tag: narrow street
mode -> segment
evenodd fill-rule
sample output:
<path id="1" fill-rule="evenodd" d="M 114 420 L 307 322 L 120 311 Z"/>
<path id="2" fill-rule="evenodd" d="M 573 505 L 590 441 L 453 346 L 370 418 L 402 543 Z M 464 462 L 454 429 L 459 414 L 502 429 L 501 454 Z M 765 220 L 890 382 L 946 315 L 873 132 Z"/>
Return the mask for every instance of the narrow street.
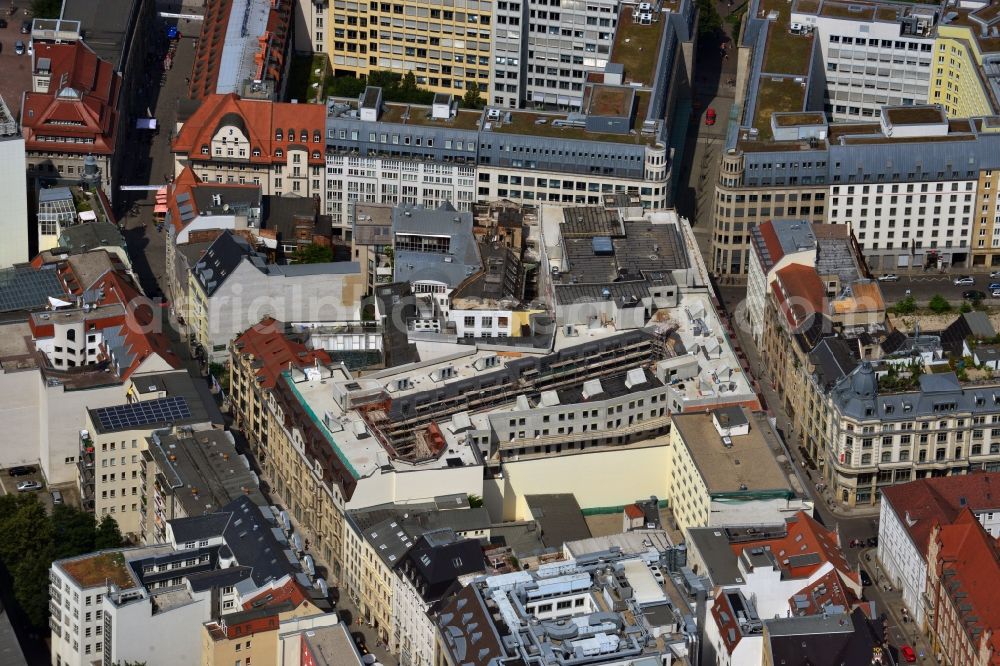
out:
<path id="1" fill-rule="evenodd" d="M 929 644 L 912 622 L 902 622 L 902 599 L 899 590 L 886 589 L 884 576 L 879 568 L 875 548 L 854 548 L 849 545 L 856 540 L 864 541 L 878 534 L 878 507 L 848 508 L 837 505 L 828 493 L 818 491 L 816 485 L 818 479 L 803 463 L 790 421 L 783 409 L 781 400 L 772 388 L 765 370 L 756 377 L 762 395 L 768 407 L 768 415 L 775 419 L 775 425 L 802 483 L 814 501 L 816 519 L 829 528 L 834 528 L 838 531 L 842 548 L 849 563 L 865 568 L 874 584 L 864 588 L 864 598 L 874 602 L 876 614 L 886 613 L 888 634 L 891 645 L 910 644 L 921 658 L 920 663 L 929 663 L 931 652 Z M 732 318 L 732 328 L 735 333 L 735 342 L 746 356 L 751 370 L 764 368 L 746 325 L 740 326 L 739 317 L 743 316 L 741 305 L 745 297 L 745 287 L 724 287 L 719 289 L 723 305 Z"/>

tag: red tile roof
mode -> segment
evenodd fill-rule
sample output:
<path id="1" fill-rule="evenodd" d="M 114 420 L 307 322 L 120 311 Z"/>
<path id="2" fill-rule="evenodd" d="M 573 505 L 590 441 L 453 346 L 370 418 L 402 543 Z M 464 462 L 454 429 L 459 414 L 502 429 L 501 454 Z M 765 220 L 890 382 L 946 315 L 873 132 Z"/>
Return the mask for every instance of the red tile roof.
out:
<path id="1" fill-rule="evenodd" d="M 284 333 L 282 324 L 269 316 L 239 336 L 234 343 L 241 354 L 251 354 L 260 364 L 256 371 L 259 386 L 263 388 L 273 388 L 279 375 L 288 368 L 289 362 L 300 368 L 313 365 L 317 361 L 325 365 L 332 361 L 325 350 L 309 350 L 302 342 L 293 341 Z"/>
<path id="2" fill-rule="evenodd" d="M 260 190 L 259 186 L 251 184 L 204 182 L 198 177 L 191 167 L 185 166 L 172 183 L 167 185 L 167 208 L 169 220 L 176 232 L 180 232 L 187 224 L 181 217 L 178 200 L 182 195 L 186 195 L 186 202 L 190 204 L 197 214 L 195 193 L 199 187 L 209 187 L 212 191 L 225 190 Z"/>
<path id="3" fill-rule="evenodd" d="M 624 510 L 626 515 L 630 518 L 635 519 L 644 518 L 644 514 L 641 508 L 636 504 L 631 504 L 626 506 Z"/>
<path id="4" fill-rule="evenodd" d="M 230 20 L 242 20 L 243 3 L 239 4 L 240 13 L 233 17 L 233 0 L 207 0 L 205 7 L 204 18 L 196 48 L 189 89 L 189 97 L 196 100 L 214 94 L 217 88 L 219 69 L 223 53 L 227 28 Z M 255 79 L 275 82 L 275 89 L 279 89 L 285 68 L 284 64 L 289 45 L 291 2 L 275 0 L 271 2 L 264 34 L 260 37 L 254 54 Z"/>
<path id="5" fill-rule="evenodd" d="M 812 315 L 824 311 L 825 288 L 815 269 L 806 265 L 792 264 L 775 272 L 777 279 L 771 286 L 781 310 L 785 315 L 790 326 L 797 328 L 807 323 Z"/>
<path id="6" fill-rule="evenodd" d="M 828 605 L 840 606 L 849 612 L 861 601 L 850 587 L 843 585 L 838 570 L 831 570 L 810 584 L 803 588 L 788 600 L 789 607 L 793 615 L 813 615 L 822 614 Z M 800 605 L 799 600 L 803 601 Z"/>
<path id="7" fill-rule="evenodd" d="M 909 534 L 921 556 L 926 558 L 931 531 L 935 523 L 946 525 L 954 521 L 964 506 L 973 510 L 1000 509 L 1000 473 L 980 473 L 974 474 L 922 479 L 884 488 L 881 494 Z"/>
<path id="8" fill-rule="evenodd" d="M 121 86 L 121 76 L 115 72 L 112 64 L 99 58 L 83 41 L 70 44 L 36 43 L 33 59 L 37 73 L 39 60 L 46 57 L 51 62 L 49 92 L 28 92 L 23 96 L 21 118 L 26 147 L 28 151 L 110 154 L 114 151 L 118 125 L 118 98 Z M 47 141 L 42 138 L 62 138 L 68 141 Z"/>
<path id="9" fill-rule="evenodd" d="M 274 587 L 266 586 L 244 599 L 243 610 L 250 610 L 256 607 L 268 607 L 277 606 L 287 601 L 296 608 L 307 600 L 308 596 L 301 586 L 293 579 L 290 578 L 280 586 Z M 265 603 L 261 604 L 257 603 L 259 598 L 267 599 Z"/>
<path id="10" fill-rule="evenodd" d="M 776 264 L 782 259 L 784 255 L 781 244 L 774 230 L 773 222 L 769 220 L 760 224 L 758 228 L 771 260 L 772 264 Z"/>
<path id="11" fill-rule="evenodd" d="M 1000 595 L 996 594 L 997 583 L 1000 579 L 1000 545 L 980 524 L 970 509 L 966 506 L 951 524 L 942 526 L 938 536 L 940 548 L 936 565 L 942 576 L 942 588 L 954 601 L 972 643 L 979 646 L 982 632 L 990 632 L 990 646 L 993 654 L 988 664 L 1000 665 L 1000 604 Z"/>
<path id="12" fill-rule="evenodd" d="M 246 159 L 253 164 L 285 164 L 287 160 L 284 150 L 307 149 L 309 165 L 320 166 L 325 165 L 325 106 L 318 104 L 296 104 L 242 99 L 234 94 L 212 94 L 204 97 L 199 107 L 184 123 L 172 145 L 173 152 L 186 155 L 187 159 L 196 162 L 211 162 L 214 156 L 202 152 L 203 147 L 210 148 L 213 137 L 222 126 L 235 126 L 245 133 L 250 144 L 250 156 Z M 261 154 L 254 156 L 256 150 Z"/>
<path id="13" fill-rule="evenodd" d="M 839 536 L 835 531 L 827 529 L 803 511 L 786 521 L 786 534 L 782 537 L 730 544 L 734 554 L 740 555 L 744 549 L 769 548 L 781 568 L 792 578 L 805 578 L 811 576 L 826 562 L 832 563 L 833 567 L 860 589 L 860 577 L 848 563 L 839 545 Z M 815 554 L 818 558 L 811 558 L 811 562 L 804 564 L 797 564 L 791 557 Z"/>

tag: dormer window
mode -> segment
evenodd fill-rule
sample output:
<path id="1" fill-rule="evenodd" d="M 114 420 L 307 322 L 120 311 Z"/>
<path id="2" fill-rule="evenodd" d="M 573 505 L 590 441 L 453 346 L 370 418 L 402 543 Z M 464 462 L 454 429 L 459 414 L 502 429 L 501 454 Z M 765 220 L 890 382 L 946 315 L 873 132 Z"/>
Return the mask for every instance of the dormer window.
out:
<path id="1" fill-rule="evenodd" d="M 322 139 L 322 135 L 320 131 L 318 130 L 314 130 L 313 135 L 313 142 L 316 143 L 320 143 Z"/>
<path id="2" fill-rule="evenodd" d="M 288 141 L 291 142 L 295 140 L 295 131 L 293 128 L 289 128 L 287 132 Z"/>
<path id="3" fill-rule="evenodd" d="M 278 148 L 275 152 L 275 156 L 279 158 L 283 157 L 283 150 L 279 149 Z"/>
<path id="4" fill-rule="evenodd" d="M 282 130 L 278 129 L 277 129 L 275 133 L 275 141 L 279 141 L 283 140 L 283 135 Z"/>
<path id="5" fill-rule="evenodd" d="M 254 148 L 252 152 L 252 157 L 257 157 L 261 156 L 261 150 L 258 148 Z"/>
<path id="6" fill-rule="evenodd" d="M 312 158 L 314 159 L 318 159 L 322 156 L 321 155 L 319 151 L 313 151 L 312 154 Z"/>
<path id="7" fill-rule="evenodd" d="M 300 140 L 303 144 L 308 142 L 308 131 L 304 129 L 300 131 Z"/>
<path id="8" fill-rule="evenodd" d="M 201 147 L 201 153 L 204 155 L 208 155 L 210 151 L 209 150 L 209 146 L 205 145 Z"/>

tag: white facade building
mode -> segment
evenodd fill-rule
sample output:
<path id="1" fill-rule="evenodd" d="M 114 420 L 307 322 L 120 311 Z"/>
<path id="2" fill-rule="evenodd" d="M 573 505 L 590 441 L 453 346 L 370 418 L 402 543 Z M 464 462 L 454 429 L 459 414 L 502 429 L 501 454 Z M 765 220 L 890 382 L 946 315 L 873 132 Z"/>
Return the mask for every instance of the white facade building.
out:
<path id="1" fill-rule="evenodd" d="M 922 626 L 925 616 L 924 594 L 927 577 L 927 550 L 930 533 L 936 523 L 949 524 L 961 510 L 967 507 L 974 513 L 986 531 L 996 538 L 1000 535 L 1000 497 L 993 494 L 992 487 L 1000 483 L 1000 472 L 980 474 L 923 479 L 883 489 L 880 506 L 878 559 L 893 586 L 901 590 L 903 601 L 918 626 Z"/>
<path id="2" fill-rule="evenodd" d="M 9 111 L 0 97 L 0 196 L 3 202 L 3 215 L 0 225 L 4 241 L 0 245 L 0 268 L 9 267 L 16 263 L 26 262 L 30 259 L 29 252 L 25 141 L 21 136 L 14 134 L 7 136 L 2 126 L 4 118 L 13 119 Z M 16 122 L 12 126 L 16 132 Z"/>
<path id="3" fill-rule="evenodd" d="M 877 184 L 833 185 L 830 192 L 828 222 L 849 225 L 864 253 L 873 265 L 889 270 L 910 265 L 913 258 L 912 249 L 936 249 L 943 265 L 950 265 L 952 252 L 964 254 L 969 251 L 977 192 L 977 178 L 972 177 L 965 180 L 918 181 Z"/>
<path id="4" fill-rule="evenodd" d="M 927 102 L 932 61 L 934 9 L 927 7 L 925 15 L 915 8 L 904 18 L 881 20 L 882 13 L 878 12 L 879 20 L 863 20 L 860 12 L 858 17 L 838 18 L 793 11 L 790 24 L 813 30 L 819 43 L 818 55 L 822 60 L 820 71 L 825 72 L 826 86 L 824 103 L 827 111 L 836 120 L 852 120 L 878 117 L 881 106 L 922 104 Z"/>
<path id="5" fill-rule="evenodd" d="M 350 202 L 422 205 L 427 208 L 437 208 L 446 201 L 461 211 L 469 211 L 476 198 L 476 166 L 383 157 L 360 157 L 333 153 L 326 156 L 326 213 L 331 215 L 334 228 L 343 228 L 344 237 L 349 239 L 352 222 Z"/>

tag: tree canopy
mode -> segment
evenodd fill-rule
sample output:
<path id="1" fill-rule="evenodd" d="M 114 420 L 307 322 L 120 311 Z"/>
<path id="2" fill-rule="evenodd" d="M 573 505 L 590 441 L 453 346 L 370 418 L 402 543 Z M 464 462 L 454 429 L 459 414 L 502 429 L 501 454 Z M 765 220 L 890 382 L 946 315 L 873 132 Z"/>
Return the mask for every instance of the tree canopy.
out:
<path id="1" fill-rule="evenodd" d="M 66 505 L 56 505 L 50 516 L 35 494 L 0 495 L 0 560 L 13 580 L 14 599 L 31 624 L 39 628 L 46 626 L 48 615 L 49 568 L 54 560 L 72 557 L 101 549 L 121 547 L 124 542 L 116 521 L 110 516 L 105 516 L 99 527 L 91 514 Z"/>
<path id="2" fill-rule="evenodd" d="M 332 249 L 315 243 L 311 243 L 298 249 L 293 255 L 292 259 L 297 263 L 305 264 L 324 263 L 332 262 L 334 258 Z"/>

